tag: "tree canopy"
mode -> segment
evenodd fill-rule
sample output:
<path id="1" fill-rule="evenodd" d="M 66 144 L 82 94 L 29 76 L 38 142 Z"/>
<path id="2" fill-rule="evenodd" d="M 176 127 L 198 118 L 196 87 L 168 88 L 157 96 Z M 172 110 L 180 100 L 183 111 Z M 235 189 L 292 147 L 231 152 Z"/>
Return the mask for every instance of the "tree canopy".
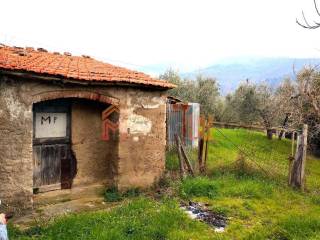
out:
<path id="1" fill-rule="evenodd" d="M 221 96 L 219 92 L 219 86 L 216 78 L 199 75 L 194 80 L 181 78 L 178 72 L 170 69 L 160 76 L 160 79 L 164 79 L 179 86 L 169 91 L 169 94 L 186 102 L 195 102 L 200 103 L 201 114 L 213 116 L 215 120 L 229 123 L 256 124 L 264 126 L 266 130 L 275 127 L 285 127 L 297 129 L 305 123 L 309 124 L 311 141 L 320 147 L 320 71 L 314 67 L 306 67 L 297 73 L 295 79 L 285 78 L 276 88 L 272 88 L 266 82 L 254 83 L 247 80 L 238 86 L 235 91 L 225 96 Z"/>

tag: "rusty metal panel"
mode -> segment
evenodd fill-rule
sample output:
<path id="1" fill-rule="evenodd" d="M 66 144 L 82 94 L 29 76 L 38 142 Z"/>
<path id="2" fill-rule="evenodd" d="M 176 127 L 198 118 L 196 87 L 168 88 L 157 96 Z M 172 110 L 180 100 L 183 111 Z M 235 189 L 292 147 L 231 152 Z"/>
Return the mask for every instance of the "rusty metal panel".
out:
<path id="1" fill-rule="evenodd" d="M 186 146 L 193 147 L 197 147 L 198 145 L 199 118 L 200 116 L 200 105 L 197 103 L 186 103 L 188 104 L 180 103 L 173 104 L 167 103 L 167 143 L 169 147 L 173 146 L 175 144 L 175 140 L 174 136 L 175 134 L 179 135 L 181 139 Z"/>

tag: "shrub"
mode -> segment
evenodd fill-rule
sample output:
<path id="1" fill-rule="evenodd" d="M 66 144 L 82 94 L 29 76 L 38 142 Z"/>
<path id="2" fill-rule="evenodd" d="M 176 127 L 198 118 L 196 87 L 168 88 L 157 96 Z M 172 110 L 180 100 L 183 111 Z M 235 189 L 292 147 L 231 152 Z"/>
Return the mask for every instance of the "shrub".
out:
<path id="1" fill-rule="evenodd" d="M 106 189 L 104 193 L 104 198 L 106 202 L 116 202 L 122 200 L 122 197 L 118 190 L 114 185 L 113 187 Z"/>
<path id="2" fill-rule="evenodd" d="M 119 192 L 117 188 L 113 186 L 113 187 L 106 189 L 106 191 L 104 193 L 104 198 L 106 202 L 116 202 L 120 201 L 124 198 L 136 197 L 140 195 L 140 191 L 139 188 L 133 188 L 129 189 L 123 193 Z"/>
<path id="3" fill-rule="evenodd" d="M 129 198 L 132 197 L 136 197 L 140 195 L 140 191 L 139 188 L 132 188 L 130 189 L 129 189 L 125 192 L 122 194 L 122 197 L 128 198 L 129 196 Z"/>

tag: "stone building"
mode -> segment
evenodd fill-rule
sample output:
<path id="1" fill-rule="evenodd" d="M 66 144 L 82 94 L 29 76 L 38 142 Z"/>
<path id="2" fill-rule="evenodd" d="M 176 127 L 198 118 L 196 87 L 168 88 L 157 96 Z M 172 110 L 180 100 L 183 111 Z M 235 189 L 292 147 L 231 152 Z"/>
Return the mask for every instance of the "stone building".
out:
<path id="1" fill-rule="evenodd" d="M 69 53 L 50 53 L 44 49 L 23 48 L 0 45 L 0 198 L 4 204 L 26 208 L 31 207 L 34 194 L 48 191 L 72 188 L 97 183 L 116 186 L 120 189 L 151 186 L 161 175 L 164 169 L 166 136 L 165 118 L 166 110 L 166 90 L 176 86 L 153 78 L 145 74 L 95 60 L 88 56 L 73 56 Z"/>

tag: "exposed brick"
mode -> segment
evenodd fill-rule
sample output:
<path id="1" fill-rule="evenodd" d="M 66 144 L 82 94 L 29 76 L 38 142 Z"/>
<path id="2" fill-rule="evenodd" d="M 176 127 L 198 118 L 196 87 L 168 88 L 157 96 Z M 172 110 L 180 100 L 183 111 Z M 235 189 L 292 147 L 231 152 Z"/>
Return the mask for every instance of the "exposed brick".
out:
<path id="1" fill-rule="evenodd" d="M 99 93 L 95 92 L 86 91 L 66 90 L 59 90 L 61 91 L 57 91 L 43 92 L 33 97 L 33 102 L 41 102 L 41 101 L 57 99 L 62 98 L 80 98 L 97 101 L 109 104 L 115 105 L 119 105 L 119 99 L 110 97 L 109 96 L 105 96 Z"/>

